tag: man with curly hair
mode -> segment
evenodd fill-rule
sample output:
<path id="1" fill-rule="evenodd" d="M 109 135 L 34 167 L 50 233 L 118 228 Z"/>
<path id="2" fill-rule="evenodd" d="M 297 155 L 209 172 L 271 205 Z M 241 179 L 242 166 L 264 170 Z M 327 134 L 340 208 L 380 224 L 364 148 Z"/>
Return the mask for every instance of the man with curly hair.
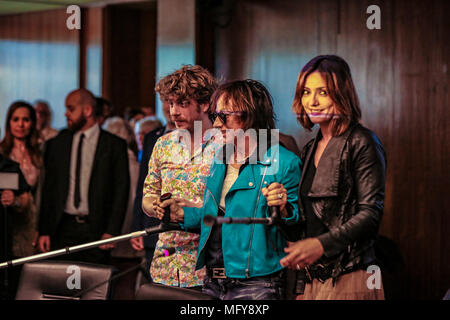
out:
<path id="1" fill-rule="evenodd" d="M 217 87 L 217 83 L 213 76 L 203 67 L 187 65 L 160 80 L 155 89 L 164 104 L 169 104 L 170 117 L 175 124 L 176 130 L 161 136 L 154 146 L 148 166 L 148 172 L 144 184 L 143 192 L 142 209 L 148 216 L 155 217 L 154 203 L 163 193 L 171 192 L 172 198 L 186 200 L 201 207 L 206 178 L 216 150 L 220 146 L 207 136 L 203 136 L 206 130 L 212 128 L 212 124 L 208 117 L 210 97 Z M 154 282 L 171 286 L 193 288 L 201 288 L 205 274 L 205 269 L 195 271 L 197 249 L 199 241 L 199 234 L 185 231 L 172 231 L 159 234 L 159 239 L 157 243 L 150 269 L 150 273 Z M 173 254 L 167 257 L 164 256 L 164 249 L 175 249 Z M 202 143 L 195 143 L 195 137 L 203 137 Z M 194 122 L 198 122 L 195 127 L 202 128 L 198 132 L 194 132 Z"/>

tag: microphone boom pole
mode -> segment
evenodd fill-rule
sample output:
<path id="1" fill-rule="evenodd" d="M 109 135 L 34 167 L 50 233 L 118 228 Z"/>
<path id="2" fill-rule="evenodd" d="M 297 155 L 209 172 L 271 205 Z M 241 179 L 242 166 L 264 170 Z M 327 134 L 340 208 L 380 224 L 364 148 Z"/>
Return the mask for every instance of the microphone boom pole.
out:
<path id="1" fill-rule="evenodd" d="M 170 209 L 166 208 L 163 219 L 159 225 L 155 227 L 146 228 L 145 230 L 133 232 L 128 234 L 118 236 L 107 239 L 105 239 L 65 248 L 39 254 L 0 263 L 0 270 L 10 267 L 16 266 L 31 262 L 34 262 L 45 259 L 72 253 L 97 247 L 102 245 L 114 243 L 149 235 L 168 231 L 181 230 L 181 227 L 177 224 L 170 221 Z M 171 193 L 164 193 L 159 200 L 163 201 L 171 198 Z"/>
<path id="2" fill-rule="evenodd" d="M 102 245 L 119 242 L 143 236 L 147 236 L 153 234 L 180 229 L 179 225 L 174 223 L 160 223 L 157 227 L 146 228 L 145 230 L 133 232 L 128 234 L 122 235 L 107 239 L 91 242 L 84 244 L 74 246 L 34 255 L 27 257 L 17 259 L 0 263 L 0 270 L 6 268 L 20 265 L 31 262 L 35 262 L 41 260 L 55 257 L 80 251 L 97 247 Z"/>

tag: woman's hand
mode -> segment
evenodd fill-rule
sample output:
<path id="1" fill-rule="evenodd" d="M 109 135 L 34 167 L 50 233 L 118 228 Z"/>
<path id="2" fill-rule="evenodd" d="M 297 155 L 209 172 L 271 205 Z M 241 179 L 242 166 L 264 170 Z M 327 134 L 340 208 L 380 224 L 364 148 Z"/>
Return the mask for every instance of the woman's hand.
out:
<path id="1" fill-rule="evenodd" d="M 170 210 L 170 220 L 174 222 L 184 222 L 184 211 L 182 206 L 186 206 L 184 200 L 180 199 L 172 198 L 162 202 L 157 198 L 153 203 L 153 209 L 156 218 L 162 220 L 164 216 L 165 208 L 169 206 Z"/>
<path id="2" fill-rule="evenodd" d="M 12 190 L 5 190 L 1 192 L 1 202 L 3 206 L 11 206 L 15 203 L 16 199 L 16 198 Z"/>
<path id="3" fill-rule="evenodd" d="M 281 258 L 280 263 L 283 267 L 287 267 L 293 269 L 300 270 L 313 263 L 317 260 L 323 255 L 324 251 L 323 247 L 320 241 L 316 238 L 306 238 L 308 239 L 301 240 L 294 243 L 290 242 L 289 243 L 288 247 L 283 250 L 289 254 L 282 259 Z"/>
<path id="4" fill-rule="evenodd" d="M 266 199 L 269 207 L 274 206 L 279 206 L 282 217 L 287 217 L 287 212 L 285 209 L 285 207 L 287 203 L 287 192 L 283 185 L 279 183 L 275 182 L 269 185 L 269 186 L 262 189 L 262 192 Z"/>

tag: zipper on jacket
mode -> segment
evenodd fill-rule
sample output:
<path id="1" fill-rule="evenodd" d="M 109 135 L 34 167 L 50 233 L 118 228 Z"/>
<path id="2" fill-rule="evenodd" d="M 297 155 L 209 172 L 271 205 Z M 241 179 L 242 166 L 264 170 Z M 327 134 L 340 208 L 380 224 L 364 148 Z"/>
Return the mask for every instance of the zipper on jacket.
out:
<path id="1" fill-rule="evenodd" d="M 249 245 L 248 258 L 246 272 L 246 278 L 249 278 L 249 272 L 250 260 L 250 256 L 253 238 L 254 232 L 255 224 L 253 224 L 252 229 L 251 237 Z M 266 165 L 264 172 L 260 185 L 260 188 L 258 194 L 257 201 L 254 213 L 253 218 L 256 218 L 256 214 L 258 209 L 260 194 L 261 196 L 263 182 L 265 178 L 266 172 L 268 167 Z"/>
<path id="2" fill-rule="evenodd" d="M 203 245 L 199 252 L 200 252 L 204 249 L 206 244 L 208 241 L 211 234 L 212 227 L 211 229 L 206 240 Z M 218 206 L 216 199 L 215 200 L 214 196 L 210 190 L 206 187 L 205 187 L 208 192 L 209 192 L 213 199 L 217 207 L 217 211 L 219 207 Z"/>

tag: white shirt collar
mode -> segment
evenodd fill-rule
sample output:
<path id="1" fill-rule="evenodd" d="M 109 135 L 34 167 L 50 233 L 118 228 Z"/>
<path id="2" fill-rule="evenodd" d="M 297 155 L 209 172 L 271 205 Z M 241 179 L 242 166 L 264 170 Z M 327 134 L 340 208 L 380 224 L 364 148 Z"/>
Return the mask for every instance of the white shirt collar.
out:
<path id="1" fill-rule="evenodd" d="M 77 132 L 77 135 L 81 136 L 81 134 L 84 134 L 85 138 L 89 140 L 97 136 L 100 132 L 100 128 L 98 124 L 95 124 L 90 128 L 84 131 L 81 131 Z"/>

